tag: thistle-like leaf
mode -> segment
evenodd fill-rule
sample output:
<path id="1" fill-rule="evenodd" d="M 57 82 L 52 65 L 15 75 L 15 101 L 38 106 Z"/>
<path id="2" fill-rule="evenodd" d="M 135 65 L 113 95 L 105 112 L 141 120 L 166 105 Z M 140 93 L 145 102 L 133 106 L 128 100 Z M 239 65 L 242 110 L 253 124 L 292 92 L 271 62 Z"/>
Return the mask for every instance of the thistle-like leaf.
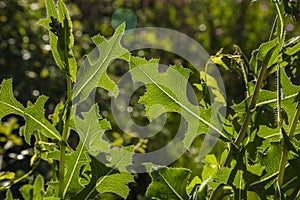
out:
<path id="1" fill-rule="evenodd" d="M 104 193 L 108 192 L 110 193 L 114 193 L 124 198 L 124 199 L 128 196 L 129 190 L 127 184 L 134 181 L 133 176 L 128 173 L 124 172 L 120 172 L 115 169 L 114 169 L 107 167 L 102 163 L 94 157 L 91 156 L 91 163 L 90 161 L 91 168 L 91 172 L 92 176 L 90 181 L 78 195 L 77 195 L 72 199 L 83 199 L 81 200 L 90 199 L 94 199 L 97 194 L 100 193 Z"/>
<path id="2" fill-rule="evenodd" d="M 17 101 L 13 95 L 12 86 L 12 80 L 10 79 L 8 80 L 3 80 L 1 85 L 0 96 L 0 119 L 5 116 L 11 114 L 15 114 L 24 117 L 26 123 L 24 127 L 22 128 L 21 132 L 24 136 L 27 143 L 30 143 L 30 138 L 34 131 L 40 131 L 44 135 L 50 138 L 54 139 L 61 140 L 60 134 L 45 117 L 44 110 L 44 105 L 47 100 L 47 96 L 39 96 L 34 105 L 29 102 L 26 109 L 22 104 Z"/>
<path id="3" fill-rule="evenodd" d="M 80 101 L 88 97 L 89 93 L 96 87 L 101 87 L 107 90 L 117 96 L 118 92 L 118 89 L 116 85 L 107 75 L 106 71 L 109 65 L 113 60 L 121 58 L 125 60 L 129 60 L 129 52 L 121 46 L 120 41 L 124 32 L 125 28 L 125 24 L 124 23 L 118 27 L 115 32 L 113 36 L 108 40 L 100 35 L 95 36 L 92 38 L 94 43 L 95 43 L 100 54 L 96 59 L 91 56 L 86 56 L 84 63 L 80 70 L 78 74 L 78 79 L 74 87 L 73 92 L 73 99 L 76 98 L 76 100 Z"/>
<path id="4" fill-rule="evenodd" d="M 181 168 L 161 168 L 163 169 L 156 170 L 151 172 L 150 174 L 152 178 L 152 182 L 149 187 L 146 195 L 151 198 L 178 200 L 178 199 L 183 200 L 189 199 L 186 189 L 188 185 L 188 181 L 191 174 L 191 172 L 189 169 Z"/>
<path id="5" fill-rule="evenodd" d="M 281 48 L 283 40 L 281 41 L 277 38 L 275 39 L 261 44 L 258 49 L 257 49 L 252 52 L 252 56 L 250 60 L 250 66 L 257 76 L 258 75 L 260 70 L 261 65 L 260 65 L 259 61 L 261 61 L 265 58 L 267 54 L 272 48 L 276 47 L 272 55 L 268 64 L 268 66 L 270 66 L 274 64 L 278 59 L 278 54 Z M 280 43 L 280 46 L 279 44 Z"/>
<path id="6" fill-rule="evenodd" d="M 71 153 L 66 155 L 66 171 L 64 187 L 64 195 L 68 193 L 75 194 L 83 188 L 83 185 L 79 183 L 79 179 L 80 171 L 83 165 L 88 164 L 90 161 L 88 154 L 98 155 L 101 152 L 109 152 L 110 145 L 108 142 L 104 141 L 102 137 L 106 129 L 110 128 L 109 123 L 105 120 L 98 121 L 98 107 L 95 103 L 88 112 L 82 114 L 84 119 L 80 119 L 77 115 L 74 120 L 74 128 L 78 133 L 80 137 L 80 142 L 75 151 Z"/>
<path id="7" fill-rule="evenodd" d="M 151 122 L 165 112 L 176 112 L 182 115 L 188 123 L 188 127 L 183 142 L 185 147 L 188 149 L 196 137 L 200 134 L 209 132 L 213 134 L 219 134 L 226 138 L 230 138 L 223 133 L 218 117 L 219 107 L 213 107 L 209 109 L 201 109 L 190 102 L 187 96 L 187 87 L 190 70 L 184 68 L 180 65 L 172 66 L 164 73 L 158 73 L 158 60 L 151 60 L 147 61 L 142 58 L 131 57 L 130 67 L 133 81 L 137 82 L 140 81 L 144 82 L 147 88 L 145 95 L 140 98 L 139 102 L 145 104 L 146 108 L 146 114 Z"/>
<path id="8" fill-rule="evenodd" d="M 105 119 L 101 119 L 103 118 L 97 113 L 99 113 L 99 109 L 97 104 L 94 104 L 88 112 L 84 113 L 82 113 L 83 117 L 83 119 L 79 118 L 81 117 L 76 116 L 74 120 L 74 129 L 79 135 L 80 139 L 83 144 L 87 149 L 91 155 L 97 156 L 100 152 L 109 152 L 110 146 L 110 144 L 102 138 L 104 134 L 105 130 L 107 130 L 111 129 L 110 123 Z"/>
<path id="9" fill-rule="evenodd" d="M 53 55 L 56 62 L 60 69 L 61 69 L 68 75 L 69 75 L 72 81 L 76 80 L 77 67 L 74 55 L 73 56 L 72 48 L 74 44 L 74 40 L 72 32 L 72 22 L 65 4 L 64 4 L 62 0 L 58 0 L 57 5 L 57 9 L 55 5 L 54 0 L 46 0 L 47 19 L 39 19 L 38 24 L 43 26 L 49 30 L 50 40 L 50 44 Z"/>

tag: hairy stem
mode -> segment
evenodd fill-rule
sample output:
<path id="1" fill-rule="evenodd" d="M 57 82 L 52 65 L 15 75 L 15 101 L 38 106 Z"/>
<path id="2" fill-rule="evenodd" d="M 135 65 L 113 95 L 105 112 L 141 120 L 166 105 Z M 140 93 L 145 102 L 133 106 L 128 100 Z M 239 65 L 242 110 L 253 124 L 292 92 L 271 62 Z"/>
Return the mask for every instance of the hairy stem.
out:
<path id="1" fill-rule="evenodd" d="M 285 144 L 284 139 L 283 141 L 283 147 L 284 147 L 282 156 L 280 165 L 278 177 L 278 182 L 280 188 L 283 184 L 284 173 L 285 171 L 288 155 L 288 150 Z M 291 127 L 289 133 L 289 139 L 292 139 L 294 135 L 296 127 L 298 123 L 300 116 L 300 107 L 299 103 L 298 103 L 296 112 L 293 119 Z M 277 194 L 276 196 L 278 196 Z"/>
<path id="2" fill-rule="evenodd" d="M 251 99 L 250 104 L 247 111 L 244 121 L 237 137 L 234 143 L 235 145 L 239 145 L 243 140 L 246 136 L 248 126 L 251 120 L 251 117 L 255 108 L 257 99 L 258 99 L 259 92 L 264 81 L 267 70 L 268 64 L 270 60 L 274 50 L 277 47 L 273 47 L 267 54 L 262 64 L 262 65 L 257 82 L 256 81 L 254 92 Z M 230 149 L 228 154 L 223 165 L 223 166 L 227 167 L 230 163 L 232 159 L 232 154 L 231 149 Z"/>
<path id="3" fill-rule="evenodd" d="M 279 168 L 278 178 L 277 181 L 278 187 L 276 187 L 275 195 L 275 199 L 280 199 L 280 188 L 282 187 L 284 176 L 288 155 L 288 150 L 284 140 L 284 137 L 282 135 L 282 139 L 283 151 Z M 277 103 L 278 125 L 281 136 L 282 134 L 282 128 L 281 109 L 281 104 L 280 100 L 281 96 L 280 89 L 280 67 L 278 64 L 277 77 L 278 81 L 277 86 Z M 278 36 L 280 40 L 284 40 L 284 22 L 283 15 L 280 9 L 280 4 L 278 0 L 276 0 L 275 3 L 278 19 L 278 27 L 279 31 Z M 300 114 L 300 110 L 298 105 L 298 108 L 293 120 L 292 126 L 290 130 L 289 136 L 290 140 L 293 136 L 299 117 L 299 115 L 297 118 L 297 113 Z M 293 131 L 293 126 L 295 126 Z"/>

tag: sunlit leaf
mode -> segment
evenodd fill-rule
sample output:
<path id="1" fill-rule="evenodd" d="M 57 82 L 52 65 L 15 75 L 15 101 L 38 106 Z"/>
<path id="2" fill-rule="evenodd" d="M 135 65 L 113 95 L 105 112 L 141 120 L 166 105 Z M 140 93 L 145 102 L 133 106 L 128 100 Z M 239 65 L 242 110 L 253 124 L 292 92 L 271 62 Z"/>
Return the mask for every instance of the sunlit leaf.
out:
<path id="1" fill-rule="evenodd" d="M 218 112 L 218 108 L 206 109 L 200 109 L 198 106 L 192 105 L 186 95 L 188 79 L 191 70 L 184 68 L 180 65 L 172 66 L 164 73 L 158 73 L 158 60 L 151 60 L 147 61 L 143 58 L 131 57 L 131 65 L 130 65 L 132 77 L 134 81 L 141 81 L 146 84 L 147 90 L 145 94 L 140 98 L 139 102 L 145 104 L 146 108 L 146 114 L 150 121 L 151 122 L 165 112 L 176 112 L 182 115 L 188 123 L 188 127 L 183 142 L 185 147 L 188 149 L 195 138 L 202 133 L 207 133 L 208 129 L 215 134 L 219 134 L 227 139 L 229 137 L 223 133 L 219 123 Z M 215 115 L 215 120 L 210 118 Z"/>
<path id="2" fill-rule="evenodd" d="M 25 118 L 26 123 L 22 130 L 22 134 L 23 134 L 27 143 L 30 143 L 30 138 L 34 131 L 41 131 L 42 134 L 50 138 L 60 140 L 60 135 L 58 132 L 45 117 L 44 110 L 44 105 L 48 98 L 45 96 L 39 96 L 34 105 L 28 103 L 28 107 L 26 108 L 14 98 L 12 88 L 12 80 L 10 79 L 8 80 L 3 80 L 1 85 L 0 96 L 0 119 L 5 116 L 9 114 L 16 114 L 21 116 Z"/>
<path id="3" fill-rule="evenodd" d="M 173 200 L 177 199 L 184 200 L 188 199 L 188 197 L 186 189 L 191 172 L 190 170 L 182 168 L 161 168 L 163 169 L 156 170 L 151 172 L 152 182 L 149 187 L 147 191 L 147 196 L 151 198 L 152 197 L 162 199 L 168 199 Z"/>
<path id="4" fill-rule="evenodd" d="M 72 31 L 72 24 L 71 19 L 65 5 L 62 0 L 58 0 L 57 5 L 57 9 L 53 0 L 46 0 L 47 18 L 39 20 L 38 24 L 42 25 L 49 30 L 50 40 L 50 44 L 53 55 L 55 60 L 57 64 L 67 75 L 71 77 L 72 81 L 76 80 L 77 67 L 75 59 L 73 54 L 72 49 L 74 42 Z"/>
<path id="5" fill-rule="evenodd" d="M 44 189 L 44 181 L 41 175 L 38 175 L 35 180 L 33 184 L 34 185 L 29 184 L 25 185 L 20 188 L 20 191 L 25 200 L 29 200 L 33 199 L 37 200 L 41 200 L 43 199 Z"/>
<path id="6" fill-rule="evenodd" d="M 97 49 L 100 53 L 99 58 L 93 58 L 90 56 L 86 56 L 83 65 L 80 69 L 78 75 L 78 79 L 74 87 L 73 92 L 73 99 L 75 98 L 80 101 L 88 97 L 89 93 L 96 87 L 101 87 L 111 92 L 112 92 L 116 97 L 118 93 L 118 89 L 116 85 L 107 75 L 106 71 L 109 65 L 112 61 L 116 59 L 121 58 L 125 60 L 129 60 L 129 52 L 121 46 L 120 41 L 124 32 L 125 24 L 121 24 L 116 30 L 113 36 L 108 40 L 103 37 L 99 35 L 92 37 L 93 41 L 97 47 Z"/>

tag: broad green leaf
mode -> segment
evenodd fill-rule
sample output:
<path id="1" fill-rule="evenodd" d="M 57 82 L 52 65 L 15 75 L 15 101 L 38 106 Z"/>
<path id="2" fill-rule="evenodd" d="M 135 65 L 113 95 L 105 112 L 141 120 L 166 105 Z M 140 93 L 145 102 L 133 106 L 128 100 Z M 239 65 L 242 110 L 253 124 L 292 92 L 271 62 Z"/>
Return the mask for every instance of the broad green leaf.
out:
<path id="1" fill-rule="evenodd" d="M 47 183 L 47 190 L 45 194 L 44 193 L 44 198 L 51 198 L 49 199 L 54 198 L 54 199 L 58 198 L 58 194 L 59 190 L 58 185 L 59 185 L 58 181 L 54 181 L 52 180 L 48 182 Z"/>
<path id="2" fill-rule="evenodd" d="M 63 192 L 64 196 L 73 195 L 80 191 L 83 187 L 83 186 L 79 181 L 80 169 L 81 171 L 82 166 L 88 164 L 90 161 L 88 154 L 88 152 L 82 142 L 80 141 L 77 147 L 76 151 L 66 155 L 65 167 L 64 188 Z M 55 191 L 59 189 L 55 187 Z M 57 186 L 59 185 L 54 185 Z"/>
<path id="3" fill-rule="evenodd" d="M 188 199 L 188 197 L 186 189 L 188 185 L 188 182 L 191 172 L 190 170 L 183 168 L 162 168 L 151 172 L 150 174 L 152 178 L 152 182 L 149 187 L 146 194 L 149 198 L 167 199 L 171 200 L 176 199 L 184 200 Z"/>
<path id="4" fill-rule="evenodd" d="M 247 191 L 247 199 L 256 200 L 261 200 L 260 196 L 256 193 L 251 191 Z"/>
<path id="5" fill-rule="evenodd" d="M 76 62 L 72 50 L 73 44 L 74 46 L 74 41 L 72 33 L 72 24 L 71 19 L 65 5 L 62 0 L 58 0 L 57 5 L 57 9 L 55 5 L 54 0 L 46 0 L 47 18 L 39 20 L 38 24 L 43 26 L 49 30 L 50 40 L 50 44 L 53 55 L 55 60 L 57 64 L 65 73 L 71 77 L 71 80 L 75 82 L 76 78 L 77 68 Z"/>
<path id="6" fill-rule="evenodd" d="M 158 60 L 151 60 L 147 61 L 142 58 L 131 57 L 130 65 L 133 82 L 144 82 L 147 88 L 146 94 L 140 98 L 139 102 L 145 104 L 146 108 L 146 114 L 150 121 L 151 122 L 165 112 L 176 112 L 182 115 L 188 123 L 188 126 L 185 137 L 183 141 L 185 147 L 188 149 L 196 137 L 202 133 L 206 133 L 209 131 L 213 134 L 219 134 L 227 139 L 229 137 L 221 132 L 222 128 L 219 123 L 218 118 L 219 107 L 213 107 L 210 109 L 201 109 L 197 106 L 191 104 L 186 95 L 188 79 L 190 72 L 190 70 L 184 68 L 180 65 L 172 66 L 164 73 L 158 73 Z"/>
<path id="7" fill-rule="evenodd" d="M 120 196 L 125 199 L 128 195 L 129 193 L 129 189 L 127 185 L 128 183 L 133 182 L 134 182 L 133 176 L 130 174 L 126 172 L 121 172 L 117 173 L 115 169 L 108 168 L 103 165 L 102 169 L 98 168 L 97 170 L 101 170 L 101 175 L 102 175 L 98 180 L 95 187 L 99 193 L 114 193 Z"/>
<path id="8" fill-rule="evenodd" d="M 297 183 L 296 188 L 294 185 L 295 189 L 294 187 L 295 191 L 293 192 L 296 193 L 294 196 L 298 195 L 298 199 L 299 198 L 299 194 L 297 194 L 298 192 L 299 192 L 300 188 L 300 172 L 299 168 L 300 162 L 300 158 L 298 157 L 294 159 L 288 161 L 290 164 L 293 171 L 297 178 Z"/>
<path id="9" fill-rule="evenodd" d="M 27 143 L 30 143 L 30 138 L 34 131 L 41 131 L 42 134 L 50 138 L 54 139 L 61 140 L 59 132 L 57 131 L 45 117 L 44 110 L 44 105 L 47 100 L 47 96 L 39 96 L 35 104 L 28 103 L 27 109 L 14 98 L 12 88 L 12 80 L 10 79 L 8 80 L 3 80 L 1 85 L 0 96 L 0 119 L 5 116 L 11 114 L 15 114 L 24 117 L 26 123 L 24 127 L 22 128 L 21 132 L 24 136 Z"/>
<path id="10" fill-rule="evenodd" d="M 214 176 L 214 182 L 209 182 L 208 184 L 212 187 L 213 187 L 214 190 L 217 189 L 218 186 L 222 184 L 227 184 L 228 181 L 230 177 L 231 173 L 233 169 L 234 168 L 222 168 L 217 171 L 217 172 Z"/>
<path id="11" fill-rule="evenodd" d="M 81 117 L 76 116 L 74 120 L 75 126 L 73 127 L 75 131 L 79 134 L 80 139 L 91 155 L 97 156 L 100 152 L 109 152 L 110 146 L 110 144 L 102 138 L 104 134 L 105 130 L 111 129 L 110 124 L 107 120 L 101 118 L 101 116 L 97 113 L 99 113 L 99 109 L 97 104 L 95 104 L 88 112 L 81 114 L 83 115 L 83 119 L 79 118 Z M 100 122 L 98 121 L 101 120 Z"/>
<path id="12" fill-rule="evenodd" d="M 90 56 L 86 56 L 84 63 L 80 70 L 78 74 L 78 79 L 74 87 L 73 92 L 73 99 L 75 98 L 80 101 L 88 97 L 89 93 L 96 87 L 101 87 L 107 90 L 117 96 L 118 92 L 118 89 L 116 85 L 107 75 L 106 71 L 110 63 L 117 59 L 121 58 L 125 60 L 129 60 L 129 52 L 121 46 L 120 41 L 124 32 L 125 25 L 124 23 L 119 26 L 113 36 L 107 41 L 103 36 L 99 35 L 92 37 L 93 41 L 96 45 L 97 50 L 100 52 L 99 58 L 93 58 Z"/>
<path id="13" fill-rule="evenodd" d="M 246 195 L 245 190 L 247 190 L 250 185 L 255 182 L 260 180 L 260 178 L 265 169 L 263 165 L 257 164 L 251 165 L 249 164 L 247 159 L 245 159 L 245 150 L 242 146 L 242 148 L 237 148 L 237 147 L 233 145 L 231 146 L 232 150 L 232 154 L 234 159 L 231 163 L 231 167 L 229 168 L 226 167 L 219 170 L 217 172 L 214 176 L 214 180 L 219 184 L 217 186 L 224 185 L 228 185 L 232 186 L 235 191 L 235 192 L 240 193 L 244 196 Z"/>
<path id="14" fill-rule="evenodd" d="M 263 166 L 265 166 L 265 170 L 266 172 L 262 177 L 262 179 L 266 179 L 273 176 L 278 173 L 280 160 L 281 160 L 282 150 L 280 143 L 273 143 L 270 147 L 266 153 L 260 152 L 258 152 L 258 162 Z"/>
<path id="15" fill-rule="evenodd" d="M 127 171 L 127 167 L 131 165 L 132 165 L 132 161 L 134 152 L 134 146 L 127 146 L 129 147 L 118 148 L 120 147 L 115 147 L 110 150 L 109 162 L 108 166 L 116 168 L 121 171 Z"/>
<path id="16" fill-rule="evenodd" d="M 63 123 L 64 117 L 63 119 L 64 104 L 61 102 L 57 104 L 54 111 L 49 117 L 52 122 L 52 123 L 56 128 L 58 130 L 61 132 L 63 131 L 63 125 L 64 121 Z"/>
<path id="17" fill-rule="evenodd" d="M 96 104 L 87 112 L 82 114 L 84 119 L 80 119 L 77 115 L 74 120 L 75 124 L 75 127 L 73 127 L 78 133 L 80 137 L 80 141 L 75 151 L 71 153 L 66 155 L 66 171 L 64 187 L 64 192 L 63 190 L 64 195 L 68 193 L 75 194 L 84 187 L 79 182 L 79 177 L 80 171 L 82 166 L 89 163 L 90 159 L 88 153 L 92 154 L 97 155 L 101 152 L 108 152 L 110 147 L 109 143 L 103 140 L 102 137 L 104 133 L 105 129 L 102 129 L 102 127 L 110 127 L 107 121 L 102 120 L 99 125 L 98 116 L 98 107 Z"/>
<path id="18" fill-rule="evenodd" d="M 20 188 L 20 191 L 25 200 L 30 200 L 32 199 L 37 200 L 41 200 L 43 199 L 44 189 L 44 181 L 41 175 L 38 175 L 35 180 L 33 185 L 29 184 L 25 185 Z"/>
<path id="19" fill-rule="evenodd" d="M 60 200 L 60 198 L 56 197 L 43 197 L 43 200 Z"/>
<path id="20" fill-rule="evenodd" d="M 209 87 L 212 96 L 210 97 L 209 97 L 208 101 L 212 101 L 210 100 L 214 99 L 214 101 L 218 102 L 224 105 L 224 106 L 226 105 L 226 101 L 224 97 L 224 96 L 219 89 L 219 87 L 217 81 L 212 76 L 207 73 L 203 72 L 205 71 L 200 71 L 200 80 L 202 80 L 205 82 L 201 84 L 194 84 L 199 90 L 200 91 L 204 92 L 206 90 L 207 92 L 205 93 L 209 93 L 209 91 L 204 87 Z M 205 85 L 205 86 L 203 85 L 204 83 Z M 207 94 L 209 95 L 211 94 Z"/>
<path id="21" fill-rule="evenodd" d="M 89 183 L 85 185 L 84 189 L 73 198 L 71 199 L 79 199 L 83 200 L 88 199 L 94 199 L 97 194 L 100 193 L 104 193 L 108 192 L 110 193 L 114 193 L 124 198 L 124 199 L 128 196 L 129 190 L 127 186 L 127 184 L 134 181 L 132 176 L 129 174 L 125 172 L 120 172 L 114 169 L 107 167 L 102 163 L 96 159 L 97 158 L 91 156 L 91 163 L 90 161 L 91 168 L 91 172 L 92 176 Z"/>

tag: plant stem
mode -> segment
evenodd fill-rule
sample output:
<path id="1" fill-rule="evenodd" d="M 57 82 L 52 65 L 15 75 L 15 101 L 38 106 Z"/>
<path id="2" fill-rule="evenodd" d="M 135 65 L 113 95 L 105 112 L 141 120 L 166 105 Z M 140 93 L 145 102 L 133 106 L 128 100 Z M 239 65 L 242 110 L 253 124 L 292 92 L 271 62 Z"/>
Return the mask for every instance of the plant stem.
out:
<path id="1" fill-rule="evenodd" d="M 280 165 L 278 177 L 278 183 L 280 187 L 282 186 L 283 182 L 284 174 L 287 161 L 288 155 L 288 150 L 285 144 L 284 139 L 283 141 L 283 152 Z M 299 103 L 298 103 L 296 112 L 294 116 L 290 130 L 288 135 L 290 140 L 293 138 L 295 131 L 297 125 L 300 117 L 300 107 Z"/>
<path id="2" fill-rule="evenodd" d="M 280 34 L 278 35 L 279 39 L 282 39 L 284 35 L 284 23 L 283 16 L 280 9 L 278 0 L 276 0 L 275 3 L 276 10 L 279 18 L 280 25 L 279 29 L 280 27 Z"/>
<path id="3" fill-rule="evenodd" d="M 70 105 L 72 96 L 72 82 L 69 76 L 66 73 L 67 91 L 67 100 L 65 104 L 66 108 L 66 119 L 64 125 L 62 136 L 62 139 L 60 143 L 60 153 L 59 172 L 59 195 L 61 199 L 64 199 L 65 192 L 64 189 L 64 176 L 65 160 L 66 148 L 67 144 L 67 140 L 69 136 L 70 131 L 69 127 L 70 117 L 71 116 L 70 114 L 72 106 Z"/>
<path id="4" fill-rule="evenodd" d="M 1 186 L 0 189 L 0 191 L 3 191 L 7 189 L 11 186 L 16 184 L 25 179 L 34 172 L 35 169 L 39 166 L 40 160 L 39 158 L 38 161 L 36 161 L 30 170 L 25 174 L 9 183 L 9 184 L 5 186 Z"/>
<path id="5" fill-rule="evenodd" d="M 268 64 L 270 60 L 274 50 L 277 47 L 273 47 L 267 54 L 262 64 L 262 65 L 258 79 L 255 85 L 254 93 L 253 94 L 243 123 L 238 135 L 238 136 L 233 144 L 238 145 L 242 142 L 246 135 L 248 127 L 249 124 L 254 110 L 256 105 L 256 102 L 258 98 L 259 92 L 261 88 L 263 81 L 264 81 L 267 70 Z M 224 167 L 227 167 L 230 163 L 232 159 L 232 150 L 230 149 L 224 163 L 223 164 Z"/>

